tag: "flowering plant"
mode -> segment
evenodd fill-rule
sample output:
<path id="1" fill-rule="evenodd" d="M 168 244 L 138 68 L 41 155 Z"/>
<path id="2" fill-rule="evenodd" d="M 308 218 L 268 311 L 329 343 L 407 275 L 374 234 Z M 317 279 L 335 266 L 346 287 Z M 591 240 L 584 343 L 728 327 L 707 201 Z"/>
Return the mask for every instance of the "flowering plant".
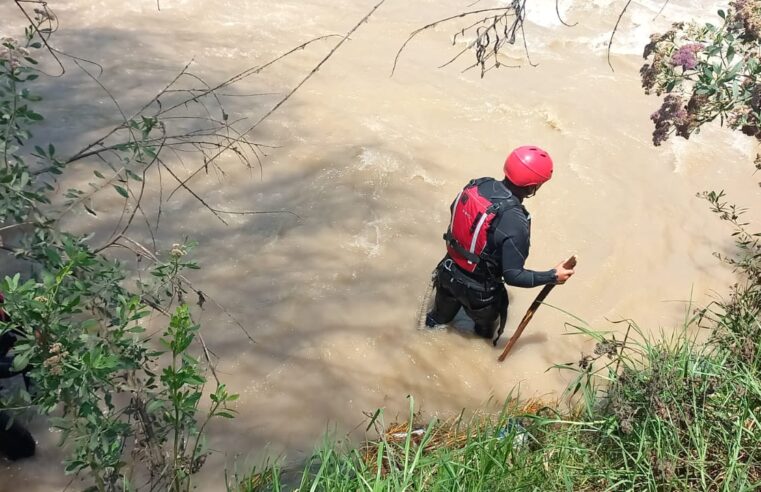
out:
<path id="1" fill-rule="evenodd" d="M 660 108 L 650 116 L 654 123 L 653 142 L 657 147 L 673 134 L 687 139 L 704 124 L 719 119 L 721 124 L 761 140 L 761 8 L 761 0 L 734 0 L 726 11 L 722 10 L 717 12 L 722 21 L 721 25 L 690 23 L 675 23 L 668 32 L 653 35 L 643 54 L 647 62 L 640 70 L 643 88 L 647 94 L 665 95 Z M 756 159 L 756 165 L 761 168 L 761 159 Z"/>

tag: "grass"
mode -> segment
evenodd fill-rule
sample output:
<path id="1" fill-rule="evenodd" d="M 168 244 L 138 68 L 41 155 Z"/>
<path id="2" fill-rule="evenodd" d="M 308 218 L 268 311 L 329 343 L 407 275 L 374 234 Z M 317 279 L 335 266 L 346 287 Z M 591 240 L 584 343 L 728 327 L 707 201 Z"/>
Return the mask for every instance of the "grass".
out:
<path id="1" fill-rule="evenodd" d="M 462 491 L 674 491 L 691 490 L 722 491 L 748 491 L 761 489 L 761 285 L 753 284 L 736 289 L 728 303 L 713 306 L 698 313 L 670 338 L 653 340 L 631 322 L 623 342 L 580 325 L 575 328 L 598 341 L 593 355 L 583 357 L 578 363 L 559 366 L 578 373 L 564 397 L 573 410 L 560 413 L 559 406 L 509 399 L 499 415 L 479 414 L 468 420 L 436 421 L 421 424 L 411 401 L 407 422 L 385 425 L 380 410 L 371 419 L 367 429 L 375 428 L 379 437 L 358 447 L 326 441 L 298 472 L 301 482 L 285 485 L 278 467 L 230 480 L 228 489 L 250 492 L 262 490 L 297 490 L 301 492 Z M 697 342 L 695 332 L 711 330 L 707 341 Z"/>

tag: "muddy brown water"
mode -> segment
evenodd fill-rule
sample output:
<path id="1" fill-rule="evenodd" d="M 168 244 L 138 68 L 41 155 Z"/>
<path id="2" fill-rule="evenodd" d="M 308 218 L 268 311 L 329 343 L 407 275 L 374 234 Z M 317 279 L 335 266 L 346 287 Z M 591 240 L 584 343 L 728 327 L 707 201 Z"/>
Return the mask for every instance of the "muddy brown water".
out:
<path id="1" fill-rule="evenodd" d="M 685 17 L 710 18 L 719 2 L 672 1 L 657 20 L 658 2 L 634 2 L 618 33 L 610 71 L 604 56 L 605 44 L 617 12 L 615 2 L 560 2 L 561 12 L 576 28 L 560 26 L 551 0 L 531 2 L 526 30 L 534 69 L 517 50 L 511 60 L 521 68 L 502 68 L 481 79 L 476 71 L 461 73 L 467 61 L 437 70 L 454 52 L 448 40 L 456 26 L 436 28 L 409 45 L 392 79 L 388 74 L 396 51 L 412 29 L 462 10 L 469 1 L 388 1 L 295 96 L 257 131 L 256 140 L 271 145 L 260 178 L 231 157 L 221 161 L 224 174 L 212 172 L 191 182 L 212 206 L 234 210 L 289 210 L 299 215 L 231 216 L 226 227 L 188 196 L 179 193 L 166 203 L 157 245 L 163 249 L 187 235 L 200 242 L 195 254 L 204 268 L 191 279 L 251 332 L 257 343 L 249 342 L 235 323 L 211 303 L 196 312 L 210 347 L 219 357 L 219 375 L 240 396 L 237 419 L 212 426 L 210 446 L 218 451 L 198 478 L 201 491 L 222 489 L 222 471 L 284 452 L 290 464 L 306 456 L 329 428 L 341 435 L 364 422 L 364 413 L 383 406 L 390 417 L 406 410 L 410 394 L 426 415 L 447 416 L 519 393 L 555 399 L 571 376 L 548 368 L 554 364 L 577 360 L 591 345 L 565 325 L 574 315 L 598 329 L 619 329 L 611 321 L 630 318 L 656 337 L 680 325 L 691 302 L 702 305 L 725 293 L 734 276 L 711 255 L 732 250 L 728 232 L 694 193 L 706 189 L 726 189 L 741 205 L 759 205 L 759 188 L 752 174 L 753 141 L 710 127 L 690 140 L 652 147 L 650 115 L 658 100 L 643 95 L 638 80 L 639 55 L 649 33 Z M 62 26 L 55 39 L 61 48 L 104 65 L 102 79 L 128 111 L 139 107 L 189 61 L 206 80 L 219 81 L 317 35 L 346 32 L 375 2 L 340 0 L 294 1 L 167 0 L 130 2 L 63 0 L 52 3 Z M 526 204 L 534 217 L 530 267 L 546 270 L 573 252 L 580 256 L 576 276 L 547 300 L 559 309 L 542 308 L 505 364 L 495 363 L 499 351 L 462 331 L 416 331 L 416 314 L 432 268 L 444 252 L 441 236 L 448 218 L 448 203 L 469 178 L 498 174 L 507 150 L 526 141 L 548 148 L 556 162 L 555 178 Z M 47 121 L 36 134 L 58 143 L 61 152 L 73 152 L 119 119 L 108 98 L 70 63 L 64 77 L 42 80 Z M 225 98 L 231 117 L 256 118 L 305 75 L 332 46 L 332 40 L 309 48 L 236 87 L 238 94 L 272 92 L 276 95 Z M 39 418 L 34 426 L 41 452 L 33 461 L 0 465 L 0 490 L 61 490 L 69 481 L 62 474 L 55 436 Z M 96 240 L 107 230 L 115 198 L 98 197 L 99 218 L 77 215 L 67 224 L 75 231 L 96 231 Z M 508 337 L 538 291 L 511 289 Z M 3 30 L 20 25 L 19 15 L 7 1 L 0 9 Z M 85 184 L 94 163 L 83 163 L 74 170 L 72 182 Z M 185 175 L 199 163 L 190 157 L 172 164 Z M 156 189 L 146 199 L 156 207 Z"/>

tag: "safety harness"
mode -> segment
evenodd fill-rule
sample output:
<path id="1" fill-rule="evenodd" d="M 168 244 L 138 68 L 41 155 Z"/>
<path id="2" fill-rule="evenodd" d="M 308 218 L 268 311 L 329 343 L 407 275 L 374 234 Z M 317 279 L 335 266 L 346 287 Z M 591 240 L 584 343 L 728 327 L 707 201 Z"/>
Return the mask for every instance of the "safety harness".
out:
<path id="1" fill-rule="evenodd" d="M 481 261 L 493 260 L 483 253 L 487 243 L 487 236 L 491 225 L 500 214 L 515 205 L 509 198 L 493 202 L 479 193 L 478 188 L 480 184 L 493 179 L 489 178 L 482 178 L 469 182 L 454 201 L 449 228 L 443 237 L 445 239 L 449 255 L 459 267 L 468 272 L 473 273 Z"/>

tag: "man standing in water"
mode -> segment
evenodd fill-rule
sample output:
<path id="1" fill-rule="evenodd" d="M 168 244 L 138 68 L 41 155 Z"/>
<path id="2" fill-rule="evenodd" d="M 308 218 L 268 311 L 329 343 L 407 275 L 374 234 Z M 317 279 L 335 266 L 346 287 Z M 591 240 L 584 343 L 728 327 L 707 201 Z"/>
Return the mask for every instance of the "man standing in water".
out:
<path id="1" fill-rule="evenodd" d="M 426 315 L 426 325 L 431 328 L 451 321 L 462 306 L 475 323 L 475 330 L 478 335 L 493 340 L 495 344 L 505 325 L 508 303 L 507 293 L 502 280 L 508 285 L 529 288 L 553 283 L 562 284 L 574 274 L 574 270 L 563 268 L 563 263 L 548 271 L 534 271 L 525 269 L 524 264 L 529 253 L 531 220 L 528 212 L 522 204 L 523 200 L 534 195 L 541 186 L 551 178 L 554 164 L 548 153 L 535 146 L 521 146 L 512 151 L 504 163 L 505 180 L 499 181 L 489 177 L 472 180 L 457 196 L 451 206 L 451 222 L 445 235 L 447 254 L 436 268 L 434 281 L 436 292 L 434 308 Z"/>

